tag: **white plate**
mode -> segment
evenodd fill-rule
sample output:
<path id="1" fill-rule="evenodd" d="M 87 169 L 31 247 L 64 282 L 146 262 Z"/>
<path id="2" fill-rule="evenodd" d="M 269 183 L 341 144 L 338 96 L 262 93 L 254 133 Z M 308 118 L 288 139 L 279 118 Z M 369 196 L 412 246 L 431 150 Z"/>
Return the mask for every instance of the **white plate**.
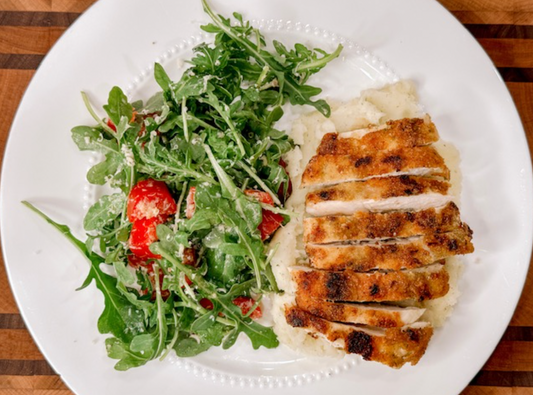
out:
<path id="1" fill-rule="evenodd" d="M 340 1 L 307 0 L 213 1 L 214 8 L 226 15 L 235 10 L 272 28 L 266 35 L 297 38 L 321 45 L 332 40 L 331 33 L 352 40 L 371 52 L 352 47 L 345 61 L 338 60 L 321 79 L 314 80 L 334 96 L 356 96 L 360 89 L 393 80 L 395 76 L 375 55 L 386 61 L 400 77 L 416 81 L 423 103 L 440 130 L 443 139 L 453 142 L 461 151 L 463 178 L 462 217 L 474 228 L 476 252 L 466 259 L 466 268 L 460 284 L 463 293 L 455 311 L 442 330 L 438 330 L 420 364 L 396 371 L 374 363 L 320 360 L 297 357 L 286 349 L 252 351 L 245 342 L 226 353 L 216 350 L 189 362 L 157 361 L 124 373 L 114 372 L 95 324 L 104 300 L 94 287 L 75 293 L 89 267 L 64 238 L 20 204 L 20 200 L 30 200 L 60 222 L 70 224 L 79 236 L 83 207 L 95 198 L 83 179 L 92 156 L 79 153 L 70 139 L 70 127 L 91 122 L 78 93 L 83 90 L 89 92 L 96 106 L 104 103 L 113 84 L 128 88 L 135 98 L 152 89 L 145 81 L 154 60 L 159 59 L 171 68 L 178 56 L 185 54 L 199 32 L 198 25 L 207 21 L 198 1 L 100 0 L 68 30 L 41 65 L 25 95 L 12 128 L 4 160 L 1 195 L 1 228 L 5 260 L 11 284 L 21 312 L 43 353 L 63 379 L 78 395 L 132 394 L 171 394 L 216 391 L 220 393 L 248 393 L 251 386 L 275 387 L 278 394 L 302 394 L 347 391 L 360 394 L 455 394 L 465 387 L 493 351 L 510 320 L 524 282 L 530 258 L 532 234 L 532 189 L 530 160 L 524 133 L 509 93 L 486 55 L 471 36 L 436 1 L 418 0 Z M 277 31 L 278 21 L 291 22 L 289 31 Z M 296 22 L 302 22 L 300 31 L 295 31 Z"/>

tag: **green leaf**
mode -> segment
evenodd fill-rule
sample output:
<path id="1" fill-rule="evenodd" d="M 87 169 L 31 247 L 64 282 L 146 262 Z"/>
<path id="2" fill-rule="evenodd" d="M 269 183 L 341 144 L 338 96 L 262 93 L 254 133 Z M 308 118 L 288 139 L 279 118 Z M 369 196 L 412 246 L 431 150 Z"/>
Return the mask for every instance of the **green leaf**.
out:
<path id="1" fill-rule="evenodd" d="M 92 184 L 99 185 L 103 185 L 110 181 L 120 168 L 123 161 L 122 155 L 116 154 L 111 152 L 106 155 L 104 161 L 97 164 L 90 168 L 87 174 L 87 180 Z"/>
<path id="2" fill-rule="evenodd" d="M 277 337 L 272 328 L 265 327 L 252 320 L 249 322 L 244 322 L 242 325 L 241 330 L 249 337 L 252 342 L 253 349 L 257 349 L 262 346 L 266 348 L 275 348 L 279 345 L 279 341 Z"/>
<path id="3" fill-rule="evenodd" d="M 135 284 L 136 280 L 136 278 L 134 274 L 130 271 L 127 268 L 122 262 L 115 262 L 114 261 L 113 266 L 117 275 L 117 277 L 118 281 L 126 285 L 131 285 Z"/>
<path id="4" fill-rule="evenodd" d="M 193 323 L 191 327 L 191 331 L 193 332 L 197 332 L 207 330 L 207 329 L 215 324 L 215 317 L 213 313 L 208 313 L 201 316 L 196 320 Z"/>
<path id="5" fill-rule="evenodd" d="M 105 261 L 103 257 L 87 250 L 85 244 L 73 236 L 69 228 L 54 221 L 28 202 L 22 202 L 28 207 L 39 215 L 60 232 L 88 259 L 91 264 L 88 275 L 82 287 L 87 286 L 93 279 L 98 289 L 102 292 L 104 299 L 104 310 L 98 320 L 98 328 L 101 334 L 109 333 L 124 342 L 129 343 L 134 336 L 145 332 L 144 317 L 142 311 L 133 306 L 117 289 L 117 279 L 105 273 L 100 269 L 100 265 Z"/>
<path id="6" fill-rule="evenodd" d="M 102 227 L 114 220 L 117 216 L 121 214 L 126 200 L 124 194 L 118 194 L 106 195 L 102 197 L 94 204 L 89 209 L 85 216 L 83 225 L 85 230 L 90 231 L 102 229 Z"/>
<path id="7" fill-rule="evenodd" d="M 212 345 L 204 341 L 198 341 L 197 339 L 190 337 L 185 337 L 180 339 L 176 343 L 174 347 L 175 352 L 178 357 L 190 357 L 195 356 L 208 350 Z"/>
<path id="8" fill-rule="evenodd" d="M 169 90 L 170 85 L 172 82 L 168 75 L 160 63 L 155 63 L 154 66 L 154 77 L 159 86 L 165 91 Z"/>
<path id="9" fill-rule="evenodd" d="M 119 125 L 124 116 L 128 122 L 132 118 L 133 112 L 133 107 L 128 101 L 127 97 L 119 87 L 116 86 L 111 89 L 108 99 L 108 104 L 104 105 L 103 107 L 106 112 L 111 120 L 115 125 Z"/>
<path id="10" fill-rule="evenodd" d="M 115 364 L 115 369 L 119 371 L 125 371 L 137 367 L 144 365 L 149 361 L 149 358 L 146 358 L 142 355 L 133 352 L 129 349 L 128 344 L 116 338 L 108 338 L 105 342 L 108 357 L 112 359 L 116 359 L 120 360 Z"/>
<path id="11" fill-rule="evenodd" d="M 235 343 L 241 330 L 242 329 L 238 326 L 228 333 L 228 334 L 223 341 L 222 346 L 224 350 L 231 348 Z"/>
<path id="12" fill-rule="evenodd" d="M 117 142 L 115 139 L 109 140 L 105 138 L 101 129 L 87 126 L 76 126 L 71 131 L 73 140 L 81 151 L 93 151 L 105 154 L 112 153 L 120 154 Z"/>

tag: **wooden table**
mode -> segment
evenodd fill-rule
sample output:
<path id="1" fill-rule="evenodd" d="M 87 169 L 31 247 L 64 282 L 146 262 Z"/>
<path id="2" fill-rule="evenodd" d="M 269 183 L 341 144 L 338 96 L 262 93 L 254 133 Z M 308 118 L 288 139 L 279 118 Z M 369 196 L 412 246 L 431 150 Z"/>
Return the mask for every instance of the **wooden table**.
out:
<path id="1" fill-rule="evenodd" d="M 75 19 L 96 0 L 0 0 L 0 166 L 13 116 L 27 86 L 41 60 L 54 43 Z M 441 0 L 442 4 L 455 15 L 476 38 L 489 54 L 503 77 L 514 99 L 522 118 L 531 150 L 533 141 L 533 0 Z M 0 268 L 0 395 L 23 395 L 30 394 L 63 395 L 72 394 L 44 359 L 25 327 L 13 298 L 2 261 Z M 533 269 L 530 269 L 524 292 L 510 325 L 492 356 L 463 393 L 469 395 L 487 394 L 498 395 L 533 395 Z"/>

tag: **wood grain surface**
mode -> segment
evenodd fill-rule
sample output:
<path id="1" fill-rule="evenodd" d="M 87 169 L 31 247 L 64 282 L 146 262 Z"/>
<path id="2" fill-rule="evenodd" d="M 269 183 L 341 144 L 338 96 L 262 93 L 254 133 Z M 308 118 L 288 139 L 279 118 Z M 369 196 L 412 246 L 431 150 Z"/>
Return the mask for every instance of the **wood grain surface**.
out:
<path id="1" fill-rule="evenodd" d="M 92 4 L 95 0 L 0 0 L 0 167 L 11 123 L 17 107 L 28 84 L 44 56 L 65 30 Z M 533 147 L 533 0 L 440 0 L 441 4 L 446 8 L 464 25 L 486 50 L 500 72 L 514 99 L 522 119 L 531 152 Z M 26 329 L 10 290 L 2 260 L 0 266 L 0 395 L 61 395 L 72 394 L 42 356 Z M 462 393 L 465 395 L 533 395 L 533 272 L 530 268 L 524 292 L 510 325 L 490 359 Z"/>

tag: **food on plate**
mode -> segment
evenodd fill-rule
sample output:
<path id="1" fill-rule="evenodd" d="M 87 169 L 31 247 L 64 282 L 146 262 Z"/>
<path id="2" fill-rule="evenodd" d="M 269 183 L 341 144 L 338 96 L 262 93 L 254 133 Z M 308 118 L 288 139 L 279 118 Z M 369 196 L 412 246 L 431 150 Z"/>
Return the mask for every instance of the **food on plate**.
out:
<path id="1" fill-rule="evenodd" d="M 398 368 L 407 363 L 416 364 L 423 355 L 432 336 L 434 330 L 428 323 L 420 322 L 400 327 L 383 328 L 373 327 L 361 327 L 329 321 L 309 313 L 292 305 L 286 309 L 286 320 L 292 327 L 304 329 L 322 335 L 329 341 L 344 349 L 348 353 L 353 353 L 361 355 L 366 360 L 380 362 L 394 368 Z"/>
<path id="2" fill-rule="evenodd" d="M 306 209 L 307 213 L 314 216 L 325 215 L 352 214 L 359 211 L 417 210 L 441 206 L 451 201 L 454 197 L 447 193 L 450 186 L 447 181 L 416 176 L 400 176 L 373 178 L 363 181 L 353 181 L 316 189 L 308 193 L 306 197 Z"/>
<path id="3" fill-rule="evenodd" d="M 437 141 L 439 137 L 435 125 L 427 115 L 423 118 L 405 118 L 397 120 L 392 120 L 381 126 L 359 129 L 352 132 L 339 133 L 329 133 L 324 136 L 317 150 L 317 155 L 335 154 L 333 155 L 353 154 L 359 151 L 375 151 L 379 150 L 386 151 L 407 147 L 427 146 Z"/>
<path id="4" fill-rule="evenodd" d="M 421 111 L 412 82 L 402 81 L 381 88 L 364 91 L 359 98 L 348 103 L 332 104 L 332 116 L 328 121 L 315 114 L 306 115 L 296 122 L 291 132 L 296 141 L 305 141 L 308 145 L 295 154 L 285 154 L 295 189 L 285 206 L 306 213 L 297 221 L 292 221 L 273 238 L 282 245 L 271 261 L 279 285 L 287 292 L 274 300 L 276 333 L 282 342 L 305 354 L 334 355 L 339 350 L 398 369 L 406 363 L 417 364 L 426 351 L 435 328 L 441 326 L 460 295 L 456 286 L 462 267 L 456 256 L 473 252 L 472 229 L 462 220 L 459 208 L 459 185 L 458 156 L 451 145 L 440 140 L 436 127 L 429 116 Z"/>
<path id="5" fill-rule="evenodd" d="M 112 187 L 87 211 L 83 224 L 88 236 L 84 243 L 76 239 L 67 227 L 53 221 L 30 204 L 26 204 L 64 234 L 91 263 L 89 274 L 81 289 L 94 282 L 104 296 L 105 308 L 98 322 L 98 331 L 112 335 L 105 340 L 108 357 L 118 360 L 115 369 L 126 370 L 166 356 L 171 350 L 181 357 L 194 356 L 214 346 L 232 347 L 240 335 L 246 335 L 254 349 L 278 347 L 279 341 L 264 316 L 263 297 L 279 290 L 269 262 L 272 255 L 268 248 L 273 235 L 295 215 L 283 206 L 291 192 L 291 181 L 282 156 L 293 149 L 294 143 L 276 124 L 291 105 L 308 105 L 328 117 L 331 108 L 325 100 L 316 98 L 322 89 L 307 84 L 308 79 L 341 54 L 341 44 L 331 53 L 297 44 L 292 49 L 275 40 L 272 51 L 261 33 L 235 12 L 233 20 L 216 15 L 204 0 L 204 9 L 213 21 L 202 29 L 215 35 L 213 44 L 201 43 L 193 49 L 194 55 L 178 81 L 172 80 L 160 64 L 154 65 L 154 78 L 162 90 L 144 102 L 130 100 L 119 87 L 111 88 L 103 117 L 91 106 L 86 94 L 83 98 L 95 125 L 73 127 L 72 138 L 80 150 L 100 153 L 104 158 L 87 172 L 87 180 L 92 184 Z"/>
<path id="6" fill-rule="evenodd" d="M 349 181 L 359 181 L 377 177 L 408 175 L 441 177 L 445 179 L 449 179 L 449 171 L 445 164 L 443 159 L 433 147 L 428 146 L 408 148 L 399 148 L 389 151 L 360 150 L 352 154 L 335 154 L 315 155 L 308 164 L 302 177 L 302 186 L 316 186 L 329 185 Z"/>
<path id="7" fill-rule="evenodd" d="M 472 233 L 468 227 L 463 227 L 444 233 L 435 233 L 401 240 L 393 239 L 371 243 L 359 244 L 344 244 L 340 243 L 326 244 L 316 244 L 308 243 L 305 248 L 309 261 L 310 266 L 314 268 L 336 271 L 350 269 L 361 272 L 376 270 L 392 270 L 413 269 L 428 265 L 451 256 L 468 254 L 473 252 Z"/>
<path id="8" fill-rule="evenodd" d="M 102 153 L 102 160 L 88 171 L 87 180 L 94 185 L 108 185 L 112 190 L 90 207 L 83 221 L 88 240 L 80 242 L 66 226 L 58 224 L 30 204 L 24 203 L 66 236 L 90 262 L 90 272 L 81 289 L 94 282 L 104 296 L 105 308 L 98 322 L 98 331 L 107 335 L 106 350 L 118 370 L 128 370 L 174 352 L 181 357 L 194 356 L 214 346 L 230 349 L 241 335 L 247 336 L 253 348 L 276 348 L 280 341 L 299 349 L 316 348 L 320 355 L 328 355 L 331 347 L 397 368 L 407 363 L 416 364 L 424 354 L 435 327 L 439 325 L 456 300 L 460 268 L 453 256 L 473 252 L 472 231 L 460 216 L 456 195 L 457 170 L 444 159 L 446 149 L 430 116 L 421 112 L 412 86 L 405 81 L 362 93 L 361 98 L 349 103 L 337 103 L 315 98 L 322 90 L 307 84 L 309 78 L 341 54 L 342 46 L 330 53 L 296 44 L 293 50 L 274 40 L 271 53 L 264 37 L 237 13 L 234 21 L 215 14 L 204 0 L 203 7 L 213 22 L 201 28 L 215 35 L 214 43 L 197 45 L 189 67 L 177 82 L 171 79 L 161 64 L 154 65 L 154 77 L 161 90 L 145 102 L 130 100 L 117 86 L 112 89 L 101 117 L 83 93 L 83 99 L 96 124 L 72 128 L 72 138 L 80 150 Z M 307 105 L 317 110 L 297 120 L 286 134 L 278 124 L 290 104 Z M 262 300 L 272 297 L 272 309 L 268 312 Z M 274 329 L 264 318 L 273 315 Z"/>
<path id="9" fill-rule="evenodd" d="M 305 293 L 312 297 L 324 300 L 331 301 L 374 302 L 374 301 L 385 302 L 409 300 L 416 300 L 421 301 L 438 298 L 445 295 L 449 289 L 449 276 L 442 263 L 438 262 L 430 266 L 411 270 L 389 271 L 359 272 L 349 269 L 338 271 L 315 270 L 306 268 L 295 268 L 291 273 L 299 293 Z"/>
<path id="10" fill-rule="evenodd" d="M 324 243 L 372 240 L 396 238 L 404 238 L 451 231 L 462 228 L 468 228 L 466 224 L 462 223 L 458 207 L 451 201 L 446 206 L 416 211 L 400 211 L 376 212 L 360 211 L 348 216 L 309 217 L 304 220 L 304 243 Z"/>
<path id="11" fill-rule="evenodd" d="M 373 303 L 368 303 L 364 304 L 358 303 L 331 302 L 318 298 L 313 297 L 308 293 L 299 289 L 296 294 L 296 304 L 302 309 L 316 316 L 332 321 L 387 328 L 390 327 L 400 327 L 416 322 L 423 314 L 426 309 L 414 307 L 404 307 L 384 305 Z"/>

